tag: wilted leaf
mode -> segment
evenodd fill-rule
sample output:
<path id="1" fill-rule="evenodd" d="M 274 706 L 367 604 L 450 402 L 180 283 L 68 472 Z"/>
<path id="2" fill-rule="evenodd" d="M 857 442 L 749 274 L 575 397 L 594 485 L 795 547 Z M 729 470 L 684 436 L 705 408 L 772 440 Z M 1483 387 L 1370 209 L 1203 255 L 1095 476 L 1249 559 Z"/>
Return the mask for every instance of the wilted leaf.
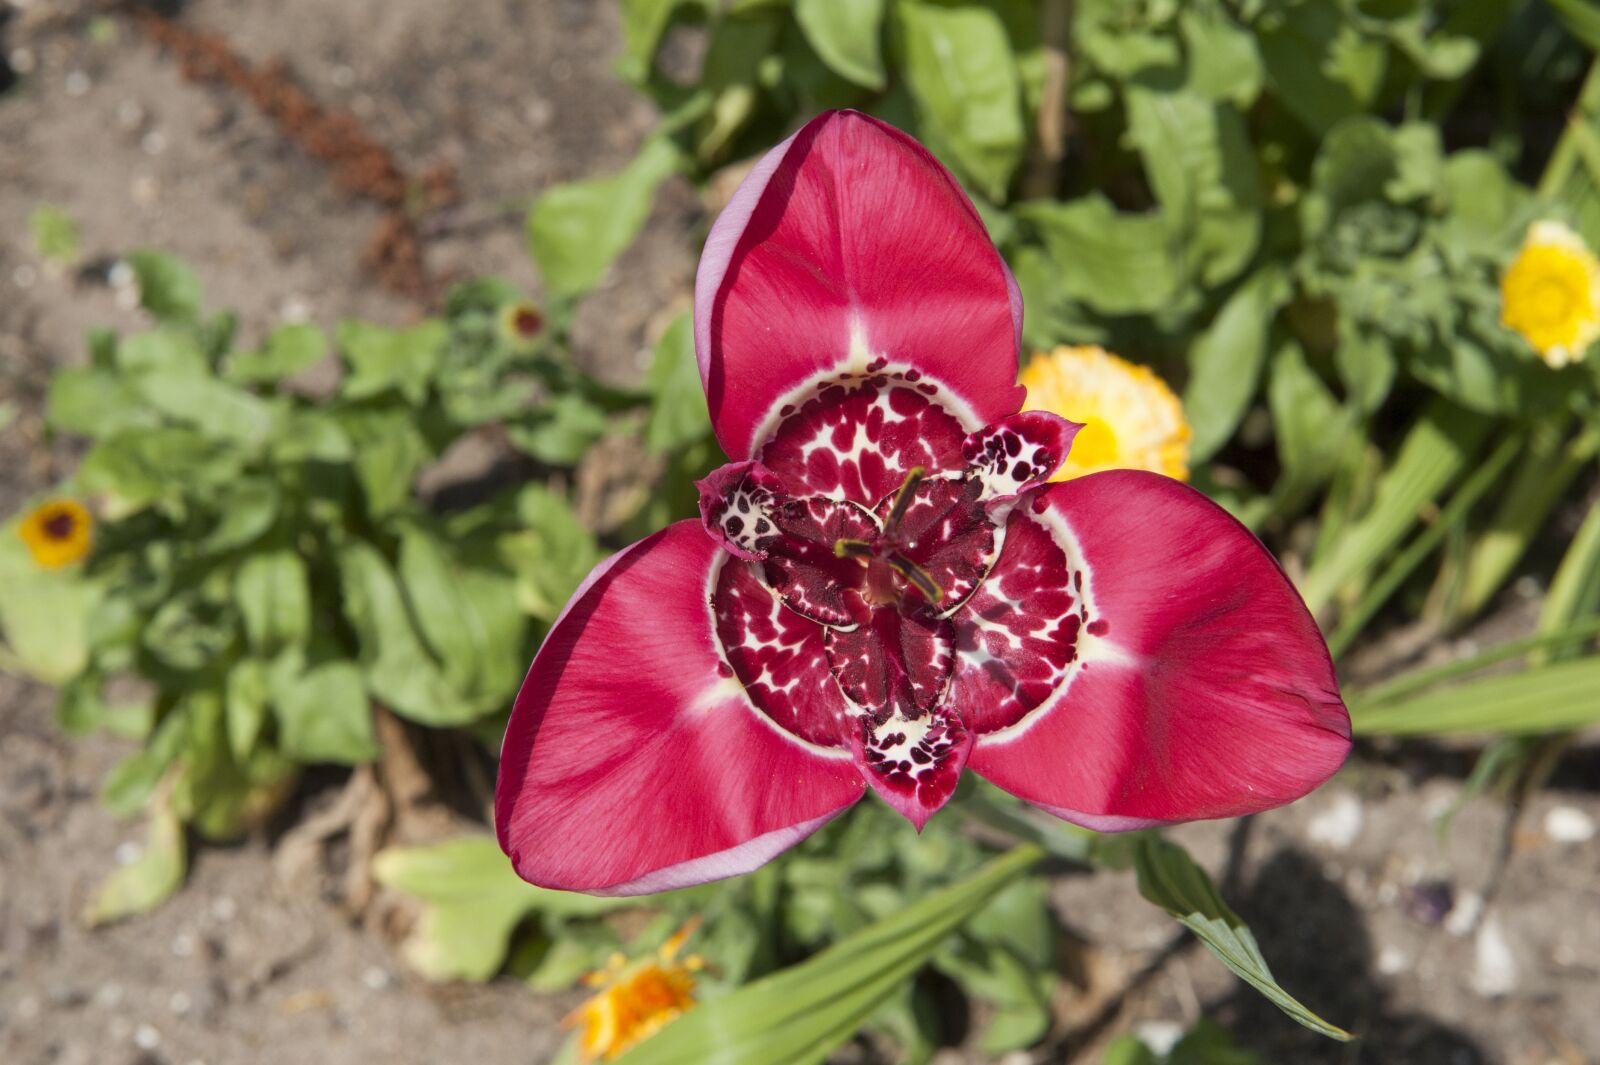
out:
<path id="1" fill-rule="evenodd" d="M 81 917 L 85 923 L 94 926 L 151 910 L 166 900 L 181 886 L 186 870 L 186 847 L 183 825 L 168 804 L 162 803 L 151 812 L 145 843 L 138 857 L 112 874 L 100 887 Z"/>

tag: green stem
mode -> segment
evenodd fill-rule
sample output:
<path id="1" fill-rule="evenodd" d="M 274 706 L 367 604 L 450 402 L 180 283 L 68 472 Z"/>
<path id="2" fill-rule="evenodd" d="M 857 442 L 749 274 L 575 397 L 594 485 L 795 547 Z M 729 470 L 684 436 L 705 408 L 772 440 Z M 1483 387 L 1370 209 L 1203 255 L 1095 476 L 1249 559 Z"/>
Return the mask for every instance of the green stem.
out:
<path id="1" fill-rule="evenodd" d="M 1424 559 L 1431 554 L 1445 534 L 1463 520 L 1467 512 L 1492 485 L 1520 448 L 1522 441 L 1519 436 L 1508 436 L 1455 494 L 1436 520 L 1422 531 L 1394 560 L 1367 590 L 1358 605 L 1343 620 L 1328 642 L 1331 655 L 1336 658 L 1342 655 L 1380 608 Z"/>
<path id="2" fill-rule="evenodd" d="M 1571 648 L 1600 635 L 1600 615 L 1567 626 L 1559 630 L 1504 643 L 1475 655 L 1438 666 L 1412 672 L 1354 696 L 1354 701 L 1370 706 L 1393 702 L 1446 681 L 1473 673 L 1498 663 L 1552 648 Z"/>

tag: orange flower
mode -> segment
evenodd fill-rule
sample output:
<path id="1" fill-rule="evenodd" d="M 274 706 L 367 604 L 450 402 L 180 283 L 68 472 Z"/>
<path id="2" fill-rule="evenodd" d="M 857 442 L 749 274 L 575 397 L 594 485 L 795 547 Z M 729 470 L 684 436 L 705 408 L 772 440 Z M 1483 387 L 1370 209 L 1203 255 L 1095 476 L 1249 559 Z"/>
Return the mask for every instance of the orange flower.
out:
<path id="1" fill-rule="evenodd" d="M 87 509 L 75 500 L 57 500 L 44 503 L 33 510 L 19 524 L 18 531 L 37 563 L 46 569 L 58 569 L 81 559 L 88 554 L 92 543 L 93 520 Z"/>
<path id="2" fill-rule="evenodd" d="M 584 1026 L 580 1041 L 580 1055 L 586 1063 L 603 1056 L 608 1062 L 653 1033 L 694 1005 L 695 973 L 703 968 L 703 959 L 692 953 L 679 962 L 676 957 L 699 922 L 693 918 L 659 948 L 655 957 L 629 964 L 621 953 L 612 955 L 605 969 L 587 975 L 583 983 L 601 990 L 562 1020 L 566 1027 Z"/>

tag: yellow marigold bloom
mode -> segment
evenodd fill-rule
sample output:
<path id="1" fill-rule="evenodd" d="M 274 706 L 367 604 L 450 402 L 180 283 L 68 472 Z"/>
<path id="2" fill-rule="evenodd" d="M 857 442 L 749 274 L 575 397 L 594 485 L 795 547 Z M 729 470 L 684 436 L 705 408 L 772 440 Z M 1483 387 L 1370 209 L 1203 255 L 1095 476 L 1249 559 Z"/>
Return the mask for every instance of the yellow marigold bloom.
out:
<path id="1" fill-rule="evenodd" d="M 1053 479 L 1063 480 L 1107 469 L 1144 469 L 1182 480 L 1188 477 L 1188 446 L 1192 433 L 1177 396 L 1149 368 L 1130 363 L 1096 346 L 1061 346 L 1048 353 L 1037 353 L 1021 372 L 1019 381 L 1028 389 L 1024 409 L 1049 411 L 1083 424 L 1072 443 L 1068 457 Z"/>
<path id="2" fill-rule="evenodd" d="M 48 569 L 58 569 L 81 559 L 89 552 L 92 541 L 93 520 L 86 507 L 73 500 L 58 500 L 42 504 L 27 515 L 17 529 L 37 564 Z"/>
<path id="3" fill-rule="evenodd" d="M 703 968 L 703 959 L 692 953 L 679 962 L 677 956 L 699 922 L 693 919 L 661 946 L 655 956 L 631 964 L 620 954 L 613 954 L 605 968 L 586 976 L 583 983 L 601 990 L 563 1019 L 563 1026 L 583 1026 L 579 1044 L 582 1061 L 589 1062 L 601 1057 L 609 1061 L 656 1031 L 694 1005 L 695 973 Z"/>
<path id="4" fill-rule="evenodd" d="M 1557 369 L 1581 357 L 1600 333 L 1600 263 L 1578 234 L 1559 222 L 1543 221 L 1531 225 L 1521 249 L 1501 278 L 1502 324 L 1524 337 L 1549 366 Z"/>

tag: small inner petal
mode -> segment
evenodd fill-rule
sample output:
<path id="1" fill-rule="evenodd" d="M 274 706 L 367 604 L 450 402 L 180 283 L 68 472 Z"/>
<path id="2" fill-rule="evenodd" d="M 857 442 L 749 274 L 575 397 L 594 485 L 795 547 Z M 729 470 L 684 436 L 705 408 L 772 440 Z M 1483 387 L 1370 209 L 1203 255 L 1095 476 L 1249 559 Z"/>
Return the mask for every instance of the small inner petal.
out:
<path id="1" fill-rule="evenodd" d="M 789 608 L 818 623 L 833 626 L 856 626 L 867 620 L 867 606 L 861 594 L 867 571 L 861 560 L 839 552 L 837 544 L 869 541 L 878 534 L 877 522 L 869 512 L 856 504 L 819 497 L 786 501 L 770 510 L 776 534 L 769 546 L 763 568 L 764 577 Z"/>
<path id="2" fill-rule="evenodd" d="M 849 631 L 829 630 L 825 643 L 829 664 L 845 696 L 868 713 L 880 715 L 893 711 L 912 717 L 943 702 L 954 666 L 954 629 L 949 620 L 904 613 L 890 606 L 874 609 L 870 623 Z"/>
<path id="3" fill-rule="evenodd" d="M 985 500 L 1005 499 L 1048 480 L 1066 458 L 1081 425 L 1046 411 L 1026 411 L 999 421 L 970 436 L 964 444 L 964 452 L 975 476 L 983 485 Z"/>
<path id="4" fill-rule="evenodd" d="M 995 528 L 983 505 L 981 484 L 977 479 L 946 476 L 917 484 L 893 532 L 893 547 L 925 574 L 942 593 L 937 602 L 929 604 L 944 615 L 954 611 L 973 593 L 993 562 L 998 542 Z M 893 496 L 879 506 L 880 513 L 893 504 Z"/>

